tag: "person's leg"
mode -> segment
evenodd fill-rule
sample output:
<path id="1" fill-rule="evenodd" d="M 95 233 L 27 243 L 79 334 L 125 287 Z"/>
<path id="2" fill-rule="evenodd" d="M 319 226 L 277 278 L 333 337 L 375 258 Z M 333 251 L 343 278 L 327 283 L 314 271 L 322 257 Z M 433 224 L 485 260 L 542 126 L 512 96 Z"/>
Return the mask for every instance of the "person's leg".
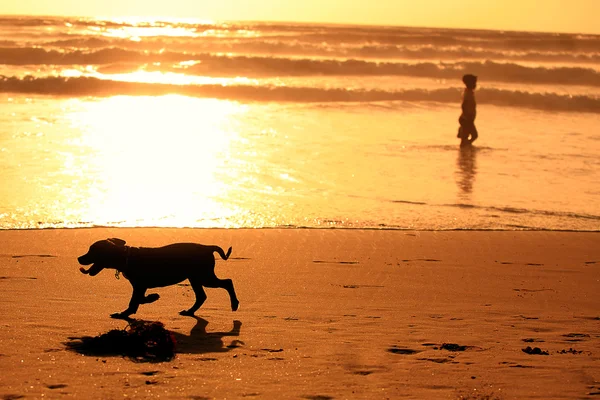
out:
<path id="1" fill-rule="evenodd" d="M 461 139 L 461 141 L 467 140 L 469 136 L 469 125 L 467 120 L 461 115 L 461 116 L 458 121 L 460 125 L 458 130 L 457 137 Z"/>
<path id="2" fill-rule="evenodd" d="M 473 143 L 478 137 L 478 132 L 473 122 L 471 133 L 471 136 L 470 143 Z"/>

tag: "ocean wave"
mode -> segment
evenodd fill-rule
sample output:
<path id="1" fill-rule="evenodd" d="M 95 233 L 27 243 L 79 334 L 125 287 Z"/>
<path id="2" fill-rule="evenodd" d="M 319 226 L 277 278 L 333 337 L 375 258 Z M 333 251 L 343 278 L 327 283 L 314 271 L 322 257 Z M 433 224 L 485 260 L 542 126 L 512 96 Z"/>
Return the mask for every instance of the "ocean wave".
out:
<path id="1" fill-rule="evenodd" d="M 597 52 L 600 47 L 600 35 L 560 34 L 500 31 L 396 27 L 336 25 L 324 25 L 293 23 L 232 22 L 214 23 L 172 20 L 114 19 L 105 19 L 62 17 L 13 17 L 5 16 L 0 18 L 0 25 L 5 30 L 21 30 L 23 36 L 30 34 L 36 35 L 36 29 L 48 36 L 48 27 L 54 27 L 51 35 L 64 33 L 85 35 L 98 34 L 108 29 L 116 30 L 132 28 L 141 29 L 147 28 L 152 29 L 178 29 L 199 39 L 224 37 L 234 39 L 249 37 L 278 39 L 290 42 L 321 43 L 325 42 L 337 46 L 348 44 L 372 44 L 398 46 L 412 46 L 429 45 L 433 47 L 450 47 L 500 49 L 517 51 L 558 52 Z"/>
<path id="2" fill-rule="evenodd" d="M 262 57 L 204 55 L 198 59 L 198 63 L 188 66 L 185 71 L 189 74 L 228 76 L 236 76 L 241 75 L 250 77 L 273 76 L 312 76 L 316 75 L 337 76 L 402 76 L 456 80 L 467 72 L 481 76 L 483 80 L 502 82 L 514 82 L 532 84 L 550 84 L 600 86 L 600 72 L 589 68 L 573 67 L 548 68 L 544 67 L 529 67 L 513 63 L 479 62 L 434 63 L 430 62 L 411 63 L 393 62 L 373 62 L 355 59 L 343 60 L 326 60 Z"/>
<path id="3" fill-rule="evenodd" d="M 150 95 L 180 94 L 189 96 L 217 98 L 241 101 L 313 102 L 370 102 L 391 101 L 456 103 L 460 97 L 460 89 L 452 88 L 433 90 L 418 89 L 394 91 L 376 90 L 354 90 L 339 88 L 327 89 L 304 87 L 233 85 L 183 85 L 129 82 L 83 77 L 72 78 L 56 77 L 37 78 L 29 76 L 23 78 L 0 76 L 0 92 L 37 94 L 78 97 L 83 96 Z M 545 110 L 600 113 L 600 99 L 583 96 L 568 96 L 551 93 L 534 93 L 494 89 L 482 89 L 477 92 L 480 103 L 500 106 L 528 108 Z"/>
<path id="4" fill-rule="evenodd" d="M 151 65 L 150 68 L 162 71 L 183 71 L 188 74 L 211 76 L 244 76 L 251 77 L 284 76 L 402 76 L 457 80 L 467 71 L 476 74 L 489 81 L 535 84 L 577 85 L 600 86 L 600 72 L 590 68 L 574 67 L 531 67 L 513 63 L 502 63 L 490 61 L 480 62 L 420 62 L 416 63 L 396 62 L 377 62 L 358 59 L 322 59 L 227 55 L 219 55 L 206 53 L 192 54 L 177 52 L 161 52 L 151 53 L 112 48 L 88 52 L 79 50 L 67 52 L 37 48 L 0 48 L 0 63 L 7 65 L 104 65 L 118 63 L 130 63 L 133 70 Z"/>
<path id="5" fill-rule="evenodd" d="M 494 49 L 508 49 L 522 51 L 551 51 L 596 52 L 600 43 L 600 36 L 587 36 L 584 41 L 578 35 L 564 34 L 541 34 L 510 32 L 486 31 L 452 30 L 439 29 L 434 31 L 414 34 L 406 34 L 402 31 L 398 32 L 391 31 L 387 32 L 370 31 L 367 35 L 363 32 L 339 32 L 333 31 L 304 34 L 301 39 L 313 42 L 328 41 L 342 43 L 363 43 L 367 42 L 392 45 L 416 45 L 429 44 L 433 46 L 447 46 L 476 47 Z"/>
<path id="6" fill-rule="evenodd" d="M 425 44 L 419 46 L 389 45 L 374 43 L 342 46 L 326 42 L 310 43 L 301 41 L 277 40 L 270 38 L 249 38 L 231 39 L 217 38 L 207 39 L 171 38 L 156 37 L 138 41 L 116 38 L 81 37 L 47 41 L 35 47 L 21 47 L 17 41 L 4 40 L 0 42 L 0 59 L 2 63 L 19 65 L 28 64 L 54 64 L 107 63 L 112 59 L 125 57 L 131 61 L 143 59 L 164 59 L 163 53 L 167 52 L 172 58 L 183 59 L 195 57 L 194 53 L 242 55 L 268 55 L 274 57 L 287 56 L 372 59 L 383 60 L 437 60 L 450 61 L 454 60 L 475 61 L 483 60 L 502 61 L 518 61 L 548 63 L 600 64 L 600 52 L 558 52 L 495 50 L 461 46 L 444 47 Z"/>
<path id="7" fill-rule="evenodd" d="M 23 16 L 0 16 L 0 26 L 7 27 L 31 27 L 42 26 L 55 25 L 69 19 L 66 18 L 54 17 L 35 17 L 31 16 L 27 17 Z"/>

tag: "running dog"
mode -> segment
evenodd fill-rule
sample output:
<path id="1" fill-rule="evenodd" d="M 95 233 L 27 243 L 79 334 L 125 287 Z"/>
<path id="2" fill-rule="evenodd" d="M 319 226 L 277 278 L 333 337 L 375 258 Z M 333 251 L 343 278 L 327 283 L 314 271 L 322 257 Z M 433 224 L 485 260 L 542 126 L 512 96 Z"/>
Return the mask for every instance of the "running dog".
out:
<path id="1" fill-rule="evenodd" d="M 215 261 L 214 252 L 218 253 L 223 260 L 228 260 L 232 250 L 230 246 L 226 254 L 219 246 L 211 246 L 192 243 L 178 243 L 156 248 L 131 247 L 125 245 L 126 241 L 115 237 L 95 242 L 90 247 L 88 252 L 77 259 L 81 265 L 92 265 L 87 270 L 81 266 L 80 270 L 83 274 L 96 275 L 105 268 L 115 268 L 117 279 L 120 273 L 130 282 L 133 288 L 133 292 L 128 308 L 123 312 L 111 314 L 112 318 L 126 319 L 131 315 L 136 313 L 140 304 L 147 304 L 159 300 L 159 294 L 144 295 L 147 289 L 172 285 L 176 284 L 188 279 L 197 299 L 191 308 L 181 311 L 180 315 L 191 316 L 202 306 L 207 297 L 203 287 L 226 289 L 229 293 L 232 311 L 237 311 L 239 304 L 231 279 L 219 279 L 214 273 Z"/>

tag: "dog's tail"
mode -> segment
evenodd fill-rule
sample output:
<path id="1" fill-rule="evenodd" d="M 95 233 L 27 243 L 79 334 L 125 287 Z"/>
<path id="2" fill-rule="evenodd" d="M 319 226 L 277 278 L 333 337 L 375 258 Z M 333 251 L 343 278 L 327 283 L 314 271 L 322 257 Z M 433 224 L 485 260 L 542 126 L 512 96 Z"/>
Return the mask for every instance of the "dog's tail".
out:
<path id="1" fill-rule="evenodd" d="M 223 250 L 223 249 L 218 246 L 212 246 L 212 248 L 213 252 L 217 252 L 223 260 L 227 260 L 229 257 L 232 251 L 232 247 L 229 247 L 229 248 L 226 254 Z"/>

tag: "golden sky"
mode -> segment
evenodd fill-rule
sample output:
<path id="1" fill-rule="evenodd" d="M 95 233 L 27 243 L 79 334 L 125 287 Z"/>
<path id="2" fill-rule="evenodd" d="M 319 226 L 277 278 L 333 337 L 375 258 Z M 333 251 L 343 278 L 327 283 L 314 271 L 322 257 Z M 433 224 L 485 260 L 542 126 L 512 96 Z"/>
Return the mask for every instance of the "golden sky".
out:
<path id="1" fill-rule="evenodd" d="M 155 16 L 204 19 L 209 20 L 246 20 L 320 22 L 385 25 L 522 30 L 560 32 L 595 33 L 600 35 L 600 0 L 385 0 L 303 0 L 296 2 L 285 0 L 107 0 L 100 1 L 67 0 L 11 0 L 0 2 L 0 14 L 44 15 L 111 16 Z"/>

